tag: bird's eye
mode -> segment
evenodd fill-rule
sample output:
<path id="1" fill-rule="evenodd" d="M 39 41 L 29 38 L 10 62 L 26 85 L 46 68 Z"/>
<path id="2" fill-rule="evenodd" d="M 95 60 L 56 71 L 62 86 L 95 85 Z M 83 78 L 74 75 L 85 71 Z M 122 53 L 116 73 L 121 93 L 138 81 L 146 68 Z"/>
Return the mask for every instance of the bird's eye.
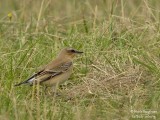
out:
<path id="1" fill-rule="evenodd" d="M 71 52 L 75 53 L 75 50 L 72 49 Z"/>

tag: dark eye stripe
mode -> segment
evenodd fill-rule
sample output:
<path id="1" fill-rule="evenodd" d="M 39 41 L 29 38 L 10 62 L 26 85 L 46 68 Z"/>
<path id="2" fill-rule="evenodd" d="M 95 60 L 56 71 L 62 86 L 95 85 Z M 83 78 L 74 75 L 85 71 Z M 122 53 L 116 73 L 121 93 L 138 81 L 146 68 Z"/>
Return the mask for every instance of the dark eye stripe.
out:
<path id="1" fill-rule="evenodd" d="M 76 51 L 72 49 L 71 52 L 75 53 L 74 52 Z"/>

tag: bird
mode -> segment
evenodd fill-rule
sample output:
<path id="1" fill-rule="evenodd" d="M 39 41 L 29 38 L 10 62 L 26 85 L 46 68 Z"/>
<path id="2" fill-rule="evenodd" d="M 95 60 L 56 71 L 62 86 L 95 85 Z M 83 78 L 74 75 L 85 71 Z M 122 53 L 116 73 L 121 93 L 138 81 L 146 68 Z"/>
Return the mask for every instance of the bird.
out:
<path id="1" fill-rule="evenodd" d="M 32 85 L 36 85 L 38 84 L 46 87 L 55 87 L 55 86 L 60 84 L 64 82 L 71 76 L 73 69 L 73 60 L 77 54 L 82 54 L 83 52 L 76 50 L 72 48 L 65 48 L 63 49 L 62 49 L 56 58 L 52 61 L 43 67 L 42 68 L 42 69 L 37 72 L 30 77 L 28 79 L 17 84 L 15 84 L 15 86 L 19 86 L 24 84 L 28 84 L 32 86 Z"/>

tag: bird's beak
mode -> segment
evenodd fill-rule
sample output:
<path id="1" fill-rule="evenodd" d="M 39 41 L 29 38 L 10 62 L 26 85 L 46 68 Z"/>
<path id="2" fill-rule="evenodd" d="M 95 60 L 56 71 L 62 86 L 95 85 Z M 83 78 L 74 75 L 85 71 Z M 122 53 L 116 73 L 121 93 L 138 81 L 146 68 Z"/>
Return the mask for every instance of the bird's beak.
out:
<path id="1" fill-rule="evenodd" d="M 80 54 L 84 53 L 83 52 L 75 50 L 75 53 Z"/>

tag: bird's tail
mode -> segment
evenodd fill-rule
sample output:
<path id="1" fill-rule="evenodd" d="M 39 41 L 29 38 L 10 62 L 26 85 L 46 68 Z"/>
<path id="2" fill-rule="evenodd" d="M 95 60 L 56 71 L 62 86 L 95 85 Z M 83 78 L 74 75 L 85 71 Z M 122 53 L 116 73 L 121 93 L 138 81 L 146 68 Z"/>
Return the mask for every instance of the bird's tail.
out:
<path id="1" fill-rule="evenodd" d="M 25 81 L 21 82 L 17 84 L 13 85 L 15 86 L 19 86 L 23 84 L 27 84 L 28 82 L 29 81 Z"/>

